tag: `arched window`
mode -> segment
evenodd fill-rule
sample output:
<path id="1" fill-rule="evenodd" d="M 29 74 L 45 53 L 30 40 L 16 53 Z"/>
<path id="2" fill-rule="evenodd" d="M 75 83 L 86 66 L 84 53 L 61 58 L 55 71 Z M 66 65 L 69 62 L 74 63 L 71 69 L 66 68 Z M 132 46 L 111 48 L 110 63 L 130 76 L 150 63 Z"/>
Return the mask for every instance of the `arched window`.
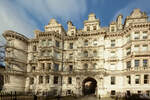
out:
<path id="1" fill-rule="evenodd" d="M 97 55 L 97 51 L 95 49 L 93 52 L 93 56 L 96 57 Z"/>
<path id="2" fill-rule="evenodd" d="M 44 56 L 45 52 L 46 51 L 41 51 L 41 56 Z"/>
<path id="3" fill-rule="evenodd" d="M 115 31 L 115 27 L 113 25 L 111 28 L 111 32 L 114 32 Z"/>
<path id="4" fill-rule="evenodd" d="M 85 40 L 84 42 L 84 46 L 88 46 L 88 40 Z"/>
<path id="5" fill-rule="evenodd" d="M 84 57 L 88 57 L 88 51 L 84 51 Z"/>
<path id="6" fill-rule="evenodd" d="M 36 51 L 37 49 L 36 45 L 33 46 L 33 51 Z"/>
<path id="7" fill-rule="evenodd" d="M 93 44 L 95 47 L 97 45 L 97 41 L 98 40 L 94 39 Z"/>
<path id="8" fill-rule="evenodd" d="M 93 30 L 96 30 L 97 29 L 96 26 L 93 26 Z"/>
<path id="9" fill-rule="evenodd" d="M 84 65 L 84 69 L 88 69 L 88 64 L 86 62 Z"/>
<path id="10" fill-rule="evenodd" d="M 87 26 L 87 31 L 90 31 L 90 26 Z"/>

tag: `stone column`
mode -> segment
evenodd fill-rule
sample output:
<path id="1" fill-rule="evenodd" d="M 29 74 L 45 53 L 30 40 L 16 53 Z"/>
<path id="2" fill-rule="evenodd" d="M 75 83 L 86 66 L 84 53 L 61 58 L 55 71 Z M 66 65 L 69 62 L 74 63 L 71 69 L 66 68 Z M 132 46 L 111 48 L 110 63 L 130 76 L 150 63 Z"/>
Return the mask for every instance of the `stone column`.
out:
<path id="1" fill-rule="evenodd" d="M 46 84 L 46 77 L 47 76 L 43 75 L 43 84 Z"/>
<path id="2" fill-rule="evenodd" d="M 135 85 L 135 75 L 132 75 L 131 73 L 131 85 Z"/>
<path id="3" fill-rule="evenodd" d="M 144 83 L 144 74 L 141 74 L 140 77 L 140 84 L 143 85 Z"/>
<path id="4" fill-rule="evenodd" d="M 30 88 L 30 78 L 28 76 L 26 79 L 25 90 L 25 92 L 28 92 Z"/>

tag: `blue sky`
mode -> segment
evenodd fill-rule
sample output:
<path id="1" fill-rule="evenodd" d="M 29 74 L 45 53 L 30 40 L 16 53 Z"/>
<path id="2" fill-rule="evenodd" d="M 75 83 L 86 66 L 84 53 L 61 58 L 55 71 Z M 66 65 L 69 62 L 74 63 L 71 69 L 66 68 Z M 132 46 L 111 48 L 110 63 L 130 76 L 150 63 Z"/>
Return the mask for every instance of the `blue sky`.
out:
<path id="1" fill-rule="evenodd" d="M 75 26 L 79 29 L 79 28 L 83 28 L 83 21 L 87 19 L 89 13 L 95 13 L 97 17 L 98 18 L 99 18 L 101 22 L 101 26 L 108 26 L 111 21 L 115 20 L 117 15 L 121 13 L 121 15 L 122 13 L 124 18 L 131 13 L 134 8 L 139 8 L 143 11 L 147 12 L 149 16 L 150 14 L 150 0 L 0 0 L 0 35 L 6 30 L 13 30 L 23 34 L 28 37 L 30 37 L 30 38 L 34 36 L 33 32 L 36 28 L 42 31 L 44 30 L 44 25 L 47 25 L 50 19 L 51 18 L 55 18 L 60 23 L 64 26 L 65 29 L 67 29 L 67 20 L 71 20 Z"/>

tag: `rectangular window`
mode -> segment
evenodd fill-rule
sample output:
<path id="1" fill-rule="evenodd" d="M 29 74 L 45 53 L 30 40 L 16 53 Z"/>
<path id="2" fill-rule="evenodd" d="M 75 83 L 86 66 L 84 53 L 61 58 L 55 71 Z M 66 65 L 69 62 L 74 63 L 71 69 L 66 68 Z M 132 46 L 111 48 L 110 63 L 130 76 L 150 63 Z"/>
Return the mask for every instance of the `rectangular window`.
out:
<path id="1" fill-rule="evenodd" d="M 147 59 L 143 59 L 143 67 L 147 67 L 148 65 L 148 60 Z"/>
<path id="2" fill-rule="evenodd" d="M 45 79 L 46 82 L 44 83 L 49 83 L 49 76 L 46 76 Z"/>
<path id="3" fill-rule="evenodd" d="M 52 46 L 52 40 L 48 40 L 48 46 Z"/>
<path id="4" fill-rule="evenodd" d="M 32 72 L 35 71 L 35 66 L 32 66 L 31 70 Z"/>
<path id="5" fill-rule="evenodd" d="M 87 26 L 87 31 L 90 31 L 90 26 Z"/>
<path id="6" fill-rule="evenodd" d="M 131 84 L 131 76 L 129 76 L 125 77 L 127 78 L 127 83 L 130 84 Z"/>
<path id="7" fill-rule="evenodd" d="M 54 63 L 54 71 L 59 71 L 59 64 Z"/>
<path id="8" fill-rule="evenodd" d="M 34 84 L 34 78 L 30 78 L 30 85 Z"/>
<path id="9" fill-rule="evenodd" d="M 149 79 L 148 81 L 149 78 L 149 75 L 144 75 L 144 84 L 148 84 L 149 83 Z"/>
<path id="10" fill-rule="evenodd" d="M 148 37 L 147 31 L 144 31 L 143 34 L 143 39 L 147 39 Z"/>
<path id="11" fill-rule="evenodd" d="M 43 76 L 39 76 L 39 84 L 42 84 L 43 82 Z"/>
<path id="12" fill-rule="evenodd" d="M 131 68 L 131 61 L 128 61 L 126 64 L 127 68 Z"/>
<path id="13" fill-rule="evenodd" d="M 93 26 L 93 30 L 96 30 L 96 26 Z"/>
<path id="14" fill-rule="evenodd" d="M 141 60 L 135 60 L 135 67 L 139 67 L 140 61 Z"/>
<path id="15" fill-rule="evenodd" d="M 37 49 L 36 45 L 33 46 L 33 51 L 36 51 Z"/>
<path id="16" fill-rule="evenodd" d="M 68 77 L 68 84 L 72 84 L 72 78 L 70 77 Z"/>
<path id="17" fill-rule="evenodd" d="M 71 35 L 74 35 L 75 31 L 71 31 Z"/>
<path id="18" fill-rule="evenodd" d="M 56 41 L 56 47 L 60 47 L 60 42 L 58 41 Z"/>
<path id="19" fill-rule="evenodd" d="M 54 76 L 54 82 L 52 83 L 57 84 L 58 84 L 58 76 Z"/>
<path id="20" fill-rule="evenodd" d="M 52 55 L 52 51 L 50 50 L 47 51 L 47 56 L 51 56 Z"/>
<path id="21" fill-rule="evenodd" d="M 10 76 L 9 75 L 5 75 L 4 79 L 5 77 L 5 83 L 10 83 Z"/>
<path id="22" fill-rule="evenodd" d="M 70 95 L 71 94 L 71 90 L 67 90 L 67 94 Z"/>
<path id="23" fill-rule="evenodd" d="M 146 43 L 144 46 L 143 44 L 142 51 L 148 51 L 148 45 Z"/>
<path id="24" fill-rule="evenodd" d="M 135 45 L 134 47 L 134 51 L 137 52 L 139 51 L 139 45 Z"/>
<path id="25" fill-rule="evenodd" d="M 111 57 L 115 57 L 115 51 L 111 51 Z"/>
<path id="26" fill-rule="evenodd" d="M 116 94 L 115 90 L 111 90 L 111 96 L 117 95 Z"/>
<path id="27" fill-rule="evenodd" d="M 131 54 L 131 47 L 130 47 L 126 49 L 126 53 L 127 55 Z"/>
<path id="28" fill-rule="evenodd" d="M 111 40 L 111 47 L 114 47 L 115 45 L 115 40 Z"/>
<path id="29" fill-rule="evenodd" d="M 41 51 L 41 56 L 45 56 L 45 51 Z"/>
<path id="30" fill-rule="evenodd" d="M 130 96 L 131 94 L 129 90 L 127 90 L 127 96 Z"/>
<path id="31" fill-rule="evenodd" d="M 51 63 L 47 63 L 47 69 L 50 70 L 51 68 Z"/>
<path id="32" fill-rule="evenodd" d="M 60 53 L 58 51 L 54 51 L 54 54 L 56 55 L 54 55 L 56 59 L 60 59 Z"/>
<path id="33" fill-rule="evenodd" d="M 140 75 L 136 75 L 135 78 L 135 84 L 140 84 Z"/>
<path id="34" fill-rule="evenodd" d="M 139 32 L 135 32 L 134 37 L 135 41 L 137 39 L 140 39 L 140 33 Z"/>
<path id="35" fill-rule="evenodd" d="M 111 26 L 111 32 L 114 32 L 115 31 L 115 27 L 113 26 Z"/>
<path id="36" fill-rule="evenodd" d="M 72 59 L 73 57 L 73 53 L 70 53 L 69 55 L 69 59 Z"/>
<path id="37" fill-rule="evenodd" d="M 73 43 L 70 43 L 69 45 L 69 49 L 73 49 Z"/>
<path id="38" fill-rule="evenodd" d="M 114 85 L 115 83 L 115 77 L 111 77 L 111 85 Z"/>
<path id="39" fill-rule="evenodd" d="M 69 71 L 72 71 L 73 69 L 73 65 L 69 65 Z"/>
<path id="40" fill-rule="evenodd" d="M 42 70 L 45 70 L 45 63 L 41 63 Z"/>
<path id="41" fill-rule="evenodd" d="M 42 46 L 46 46 L 46 40 L 42 40 L 41 46 L 42 44 Z"/>
<path id="42" fill-rule="evenodd" d="M 141 94 L 141 91 L 137 91 L 138 94 Z"/>
<path id="43" fill-rule="evenodd" d="M 128 35 L 126 36 L 127 42 L 130 41 L 131 37 L 132 36 Z"/>
<path id="44" fill-rule="evenodd" d="M 147 96 L 150 96 L 150 90 L 147 90 L 146 93 Z"/>

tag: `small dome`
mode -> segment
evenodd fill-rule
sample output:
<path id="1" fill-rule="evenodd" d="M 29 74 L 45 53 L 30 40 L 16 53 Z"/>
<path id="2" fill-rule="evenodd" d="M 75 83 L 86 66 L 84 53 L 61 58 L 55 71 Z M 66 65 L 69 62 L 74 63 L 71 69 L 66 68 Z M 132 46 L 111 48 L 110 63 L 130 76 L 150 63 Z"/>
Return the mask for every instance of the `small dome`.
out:
<path id="1" fill-rule="evenodd" d="M 96 15 L 94 13 L 90 13 L 88 16 L 88 20 L 95 20 L 96 19 Z"/>
<path id="2" fill-rule="evenodd" d="M 49 23 L 50 24 L 57 24 L 59 23 L 55 20 L 57 19 L 52 18 Z"/>

